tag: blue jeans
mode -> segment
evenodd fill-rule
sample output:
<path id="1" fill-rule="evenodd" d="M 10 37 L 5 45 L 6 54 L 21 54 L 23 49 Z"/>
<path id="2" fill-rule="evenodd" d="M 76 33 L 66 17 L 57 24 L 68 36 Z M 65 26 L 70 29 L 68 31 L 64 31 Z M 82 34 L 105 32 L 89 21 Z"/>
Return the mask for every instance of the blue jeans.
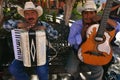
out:
<path id="1" fill-rule="evenodd" d="M 9 69 L 10 73 L 14 76 L 16 80 L 30 80 L 29 76 L 28 75 L 25 71 L 25 67 L 23 66 L 23 62 L 18 60 L 14 60 L 9 67 Z M 45 65 L 41 66 L 39 66 L 35 67 L 35 70 L 38 76 L 39 80 L 48 80 L 48 64 L 46 63 Z"/>

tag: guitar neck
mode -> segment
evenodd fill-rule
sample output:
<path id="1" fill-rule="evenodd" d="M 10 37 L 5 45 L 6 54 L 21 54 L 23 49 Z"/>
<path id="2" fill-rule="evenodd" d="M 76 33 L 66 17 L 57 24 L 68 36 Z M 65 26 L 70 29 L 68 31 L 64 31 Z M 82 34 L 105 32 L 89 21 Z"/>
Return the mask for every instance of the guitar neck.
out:
<path id="1" fill-rule="evenodd" d="M 104 32 L 105 32 L 107 25 L 107 19 L 109 18 L 110 10 L 112 6 L 113 0 L 107 0 L 107 2 L 102 15 L 102 19 L 100 23 L 99 28 L 96 35 L 95 40 L 99 41 L 103 41 Z"/>

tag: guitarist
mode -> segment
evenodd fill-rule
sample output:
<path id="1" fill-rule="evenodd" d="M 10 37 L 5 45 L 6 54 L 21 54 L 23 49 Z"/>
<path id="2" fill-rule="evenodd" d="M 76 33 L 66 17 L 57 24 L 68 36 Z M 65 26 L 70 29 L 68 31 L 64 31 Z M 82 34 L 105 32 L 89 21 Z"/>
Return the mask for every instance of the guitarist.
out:
<path id="1" fill-rule="evenodd" d="M 86 39 L 86 32 L 88 28 L 89 27 L 93 24 L 99 22 L 100 18 L 100 17 L 97 16 L 97 9 L 95 4 L 94 1 L 90 0 L 86 2 L 81 10 L 82 18 L 83 19 L 74 22 L 70 28 L 69 37 L 68 36 L 68 41 L 71 45 L 73 47 L 74 53 L 75 54 L 69 54 L 72 55 L 71 59 L 72 61 L 70 65 L 70 61 L 68 61 L 69 67 L 68 65 L 66 70 L 73 76 L 73 80 L 80 80 L 82 79 L 87 80 L 102 80 L 103 73 L 104 71 L 102 67 L 103 66 L 98 66 L 86 64 L 82 62 L 78 59 L 77 53 L 78 49 L 82 46 L 80 46 Z M 120 30 L 120 23 L 113 21 L 115 20 L 108 19 L 107 22 L 108 24 L 118 31 Z M 80 74 L 80 75 L 79 79 L 78 78 L 79 72 Z"/>

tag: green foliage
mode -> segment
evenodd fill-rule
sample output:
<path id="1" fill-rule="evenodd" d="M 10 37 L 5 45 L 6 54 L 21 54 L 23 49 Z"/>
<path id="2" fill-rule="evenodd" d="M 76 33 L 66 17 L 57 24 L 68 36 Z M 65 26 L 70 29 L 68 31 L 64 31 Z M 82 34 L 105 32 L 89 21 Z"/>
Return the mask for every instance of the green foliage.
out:
<path id="1" fill-rule="evenodd" d="M 56 14 L 57 16 L 56 12 L 53 12 L 52 14 L 53 18 L 53 22 L 56 22 Z"/>
<path id="2" fill-rule="evenodd" d="M 42 17 L 41 15 L 39 19 L 43 21 L 47 21 L 46 15 L 45 11 L 42 15 Z"/>
<path id="3" fill-rule="evenodd" d="M 16 7 L 10 7 L 12 8 L 6 7 L 5 6 L 3 10 L 4 16 L 4 20 L 13 19 L 20 19 L 21 17 L 17 12 Z"/>
<path id="4" fill-rule="evenodd" d="M 81 14 L 78 12 L 76 8 L 75 7 L 72 11 L 71 19 L 76 20 L 80 19 L 81 18 Z"/>

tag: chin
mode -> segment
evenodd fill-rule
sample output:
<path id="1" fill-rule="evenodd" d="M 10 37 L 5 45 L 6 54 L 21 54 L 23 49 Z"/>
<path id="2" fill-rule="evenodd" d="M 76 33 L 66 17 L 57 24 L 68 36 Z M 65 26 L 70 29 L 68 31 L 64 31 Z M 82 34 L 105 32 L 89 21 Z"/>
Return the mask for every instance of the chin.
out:
<path id="1" fill-rule="evenodd" d="M 91 21 L 87 21 L 89 20 L 85 21 L 85 23 L 89 23 L 87 24 L 91 23 Z"/>

